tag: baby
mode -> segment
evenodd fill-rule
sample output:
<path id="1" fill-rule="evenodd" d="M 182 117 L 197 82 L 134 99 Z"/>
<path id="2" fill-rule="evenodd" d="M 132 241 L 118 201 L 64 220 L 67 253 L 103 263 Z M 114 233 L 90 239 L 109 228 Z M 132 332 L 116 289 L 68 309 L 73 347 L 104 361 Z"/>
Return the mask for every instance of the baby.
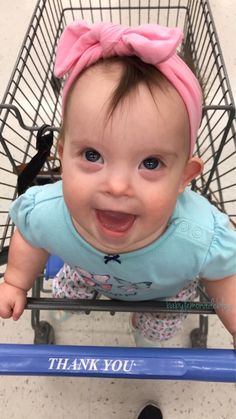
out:
<path id="1" fill-rule="evenodd" d="M 106 23 L 89 25 L 84 22 L 74 22 L 65 29 L 58 46 L 55 70 L 56 77 L 67 76 L 63 93 L 63 120 L 58 146 L 62 167 L 62 180 L 52 185 L 32 187 L 12 204 L 10 214 L 17 228 L 12 238 L 4 281 L 0 286 L 0 317 L 18 320 L 24 310 L 27 292 L 42 270 L 50 254 L 59 255 L 66 263 L 54 282 L 54 295 L 58 297 L 79 298 L 92 297 L 95 291 L 110 298 L 133 301 L 155 300 L 161 298 L 189 300 L 194 299 L 197 280 L 201 277 L 209 296 L 216 303 L 218 315 L 236 342 L 236 233 L 230 227 L 228 217 L 219 211 L 204 198 L 187 188 L 191 181 L 202 172 L 203 164 L 199 158 L 192 156 L 202 111 L 202 96 L 198 81 L 176 52 L 183 33 L 177 28 L 170 29 L 156 25 L 148 25 L 132 28 Z M 162 315 L 136 312 L 132 317 L 132 325 L 137 344 L 152 344 L 169 338 L 180 328 L 183 315 Z M 216 302 L 223 302 L 227 310 Z"/>

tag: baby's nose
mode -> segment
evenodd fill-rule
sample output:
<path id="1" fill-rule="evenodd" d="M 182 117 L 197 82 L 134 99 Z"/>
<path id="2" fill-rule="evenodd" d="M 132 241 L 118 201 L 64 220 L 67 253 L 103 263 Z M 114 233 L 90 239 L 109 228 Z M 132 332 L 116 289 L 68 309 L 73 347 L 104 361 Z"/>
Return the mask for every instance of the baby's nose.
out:
<path id="1" fill-rule="evenodd" d="M 109 173 L 106 180 L 106 192 L 114 196 L 128 196 L 133 195 L 133 190 L 132 179 L 131 174 L 126 172 L 122 172 L 122 170 L 118 172 Z"/>

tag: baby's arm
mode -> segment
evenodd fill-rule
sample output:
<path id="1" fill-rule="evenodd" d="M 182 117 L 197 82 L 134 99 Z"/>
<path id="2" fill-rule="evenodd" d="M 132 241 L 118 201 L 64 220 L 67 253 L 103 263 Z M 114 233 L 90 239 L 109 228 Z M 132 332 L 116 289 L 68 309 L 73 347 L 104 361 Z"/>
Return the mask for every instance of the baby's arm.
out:
<path id="1" fill-rule="evenodd" d="M 48 258 L 49 254 L 43 249 L 33 247 L 27 242 L 25 240 L 18 230 L 16 230 L 12 238 L 10 245 L 7 268 L 4 277 L 4 282 L 0 286 L 0 317 L 4 318 L 8 318 L 12 316 L 14 320 L 18 320 L 22 313 L 23 313 L 26 302 L 27 291 L 31 288 L 35 280 L 41 272 Z"/>
<path id="2" fill-rule="evenodd" d="M 211 300 L 212 299 L 215 304 L 215 309 L 220 319 L 227 329 L 233 336 L 235 350 L 236 348 L 236 275 L 231 276 L 220 280 L 208 280 L 204 279 L 203 282 L 207 293 Z"/>

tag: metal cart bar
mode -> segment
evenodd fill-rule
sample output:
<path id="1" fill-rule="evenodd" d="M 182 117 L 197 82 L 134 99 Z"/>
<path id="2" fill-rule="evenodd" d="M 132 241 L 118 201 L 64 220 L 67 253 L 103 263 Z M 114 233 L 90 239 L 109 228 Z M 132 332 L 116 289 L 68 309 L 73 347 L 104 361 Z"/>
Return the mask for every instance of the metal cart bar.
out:
<path id="1" fill-rule="evenodd" d="M 74 300 L 47 298 L 28 298 L 27 301 L 26 309 L 33 310 L 33 309 L 42 310 L 59 310 L 82 311 L 88 312 L 93 311 L 123 312 L 154 312 L 161 313 L 165 312 L 178 313 L 180 312 L 192 314 L 215 314 L 214 303 L 210 302 L 176 301 L 142 301 L 136 302 L 112 300 L 97 300 L 75 299 Z"/>

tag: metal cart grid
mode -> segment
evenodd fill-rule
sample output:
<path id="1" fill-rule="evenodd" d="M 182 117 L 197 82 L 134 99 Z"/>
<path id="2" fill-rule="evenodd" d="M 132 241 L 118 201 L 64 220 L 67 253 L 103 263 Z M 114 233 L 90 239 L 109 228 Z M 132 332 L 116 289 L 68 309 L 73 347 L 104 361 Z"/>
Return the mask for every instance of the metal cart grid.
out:
<path id="1" fill-rule="evenodd" d="M 224 62 L 208 1 L 203 0 L 122 0 L 39 0 L 37 4 L 8 85 L 0 107 L 0 179 L 1 193 L 0 216 L 0 263 L 3 272 L 13 227 L 8 215 L 9 204 L 17 197 L 17 179 L 24 167 L 36 153 L 36 138 L 38 130 L 46 123 L 55 134 L 55 139 L 50 158 L 46 161 L 41 174 L 50 182 L 58 179 L 58 162 L 56 158 L 56 135 L 60 124 L 61 108 L 60 94 L 62 85 L 53 75 L 55 52 L 58 40 L 65 26 L 75 19 L 83 19 L 88 22 L 109 21 L 135 26 L 146 23 L 158 23 L 163 25 L 180 27 L 184 33 L 184 41 L 180 52 L 202 82 L 204 94 L 203 118 L 197 142 L 196 154 L 203 158 L 205 165 L 204 173 L 192 185 L 193 189 L 204 195 L 221 210 L 226 212 L 230 217 L 232 224 L 236 226 L 236 166 L 234 162 L 236 153 L 235 144 L 235 108 Z M 206 327 L 202 314 L 199 321 Z M 36 284 L 36 297 L 40 291 Z M 38 310 L 34 319 L 37 324 Z M 34 183 L 39 184 L 38 176 Z"/>

